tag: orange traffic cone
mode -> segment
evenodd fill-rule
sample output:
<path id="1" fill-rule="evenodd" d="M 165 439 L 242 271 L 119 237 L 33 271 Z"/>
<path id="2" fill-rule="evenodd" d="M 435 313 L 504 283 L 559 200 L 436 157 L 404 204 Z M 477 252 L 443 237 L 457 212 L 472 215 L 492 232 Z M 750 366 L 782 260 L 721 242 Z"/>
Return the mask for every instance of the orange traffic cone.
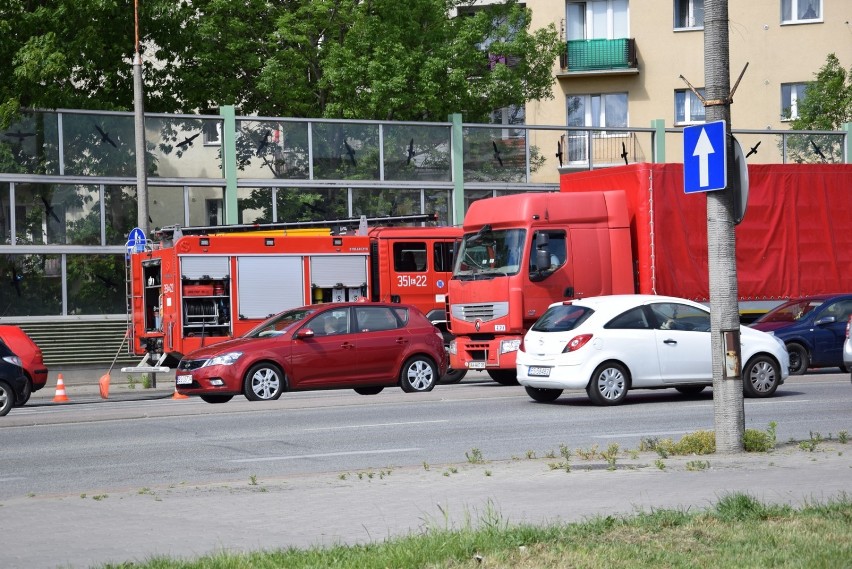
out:
<path id="1" fill-rule="evenodd" d="M 100 396 L 104 399 L 108 399 L 109 394 L 110 382 L 110 376 L 108 372 L 107 374 L 103 375 L 99 380 L 99 388 Z"/>
<path id="2" fill-rule="evenodd" d="M 177 391 L 177 387 L 175 384 L 175 390 L 172 399 L 189 399 L 189 396 L 182 394 Z"/>
<path id="3" fill-rule="evenodd" d="M 58 376 L 55 395 L 52 401 L 58 403 L 70 401 L 66 394 L 63 378 L 61 372 Z"/>

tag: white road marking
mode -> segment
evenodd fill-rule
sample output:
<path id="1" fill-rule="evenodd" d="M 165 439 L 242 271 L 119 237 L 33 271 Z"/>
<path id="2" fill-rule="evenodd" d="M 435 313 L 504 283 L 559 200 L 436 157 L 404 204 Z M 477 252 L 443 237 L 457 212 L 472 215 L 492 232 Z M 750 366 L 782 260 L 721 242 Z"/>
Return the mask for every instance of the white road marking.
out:
<path id="1" fill-rule="evenodd" d="M 352 429 L 357 428 L 367 428 L 391 426 L 410 425 L 437 423 L 448 423 L 450 420 L 430 420 L 428 421 L 396 422 L 392 423 L 372 424 L 352 425 L 345 427 L 326 427 L 302 429 L 303 432 L 325 431 L 330 430 L 339 430 L 342 428 Z"/>
<path id="2" fill-rule="evenodd" d="M 303 459 L 333 457 L 359 455 L 396 453 L 413 452 L 423 450 L 420 448 L 400 448 L 398 449 L 388 449 L 359 451 L 341 452 L 313 454 L 285 456 L 263 457 L 248 459 L 237 459 L 231 460 L 228 462 L 237 463 L 268 462 L 286 460 L 298 460 Z"/>

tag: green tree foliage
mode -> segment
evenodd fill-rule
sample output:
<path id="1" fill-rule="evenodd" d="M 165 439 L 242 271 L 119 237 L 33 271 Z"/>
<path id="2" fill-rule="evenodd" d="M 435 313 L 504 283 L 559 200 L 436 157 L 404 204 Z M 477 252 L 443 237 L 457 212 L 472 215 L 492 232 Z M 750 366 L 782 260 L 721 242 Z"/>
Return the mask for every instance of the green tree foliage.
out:
<path id="1" fill-rule="evenodd" d="M 468 13 L 473 0 L 307 0 L 284 2 L 255 0 L 148 0 L 138 3 L 141 50 L 143 54 L 146 112 L 202 113 L 218 105 L 233 104 L 243 115 L 411 120 L 445 120 L 450 112 L 462 112 L 467 121 L 483 121 L 494 108 L 551 96 L 552 67 L 559 50 L 555 27 L 529 31 L 529 13 L 514 0 Z M 134 6 L 129 0 L 5 0 L 0 6 L 0 120 L 6 126 L 21 108 L 133 109 Z M 459 17 L 447 17 L 459 9 Z"/>
<path id="2" fill-rule="evenodd" d="M 804 100 L 797 103 L 797 118 L 789 122 L 793 130 L 839 130 L 844 123 L 852 122 L 852 66 L 848 72 L 842 67 L 836 55 L 832 53 L 827 56 L 826 62 L 815 75 L 815 81 L 809 84 L 805 92 Z M 842 162 L 842 137 L 834 135 L 795 135 L 788 138 L 788 149 L 795 162 Z"/>

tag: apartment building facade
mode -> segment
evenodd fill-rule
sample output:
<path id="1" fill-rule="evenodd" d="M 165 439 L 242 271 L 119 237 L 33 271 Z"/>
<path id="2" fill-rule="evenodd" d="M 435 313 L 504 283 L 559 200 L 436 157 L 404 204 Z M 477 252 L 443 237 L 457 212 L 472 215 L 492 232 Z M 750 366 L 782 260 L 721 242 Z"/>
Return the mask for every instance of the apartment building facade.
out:
<path id="1" fill-rule="evenodd" d="M 704 107 L 681 76 L 701 92 L 704 85 L 704 0 L 527 0 L 534 29 L 555 23 L 566 43 L 563 56 L 554 65 L 554 98 L 526 104 L 526 124 L 564 124 L 570 127 L 648 127 L 661 119 L 667 129 L 677 129 L 704 121 Z M 730 74 L 732 86 L 747 65 L 731 105 L 732 129 L 786 131 L 809 82 L 824 64 L 829 53 L 834 53 L 846 70 L 852 65 L 852 3 L 848 0 L 730 0 L 729 9 Z M 590 152 L 598 158 L 597 163 L 615 162 L 624 154 L 630 162 L 649 159 L 648 139 L 614 131 L 599 131 L 590 137 L 585 132 L 569 130 L 562 140 L 556 132 L 539 144 L 561 151 L 564 169 L 588 167 Z M 762 163 L 777 163 L 783 160 L 781 137 L 742 133 L 738 138 L 746 150 L 761 140 L 762 144 L 750 160 Z M 675 132 L 667 136 L 666 161 L 681 161 L 680 141 Z"/>

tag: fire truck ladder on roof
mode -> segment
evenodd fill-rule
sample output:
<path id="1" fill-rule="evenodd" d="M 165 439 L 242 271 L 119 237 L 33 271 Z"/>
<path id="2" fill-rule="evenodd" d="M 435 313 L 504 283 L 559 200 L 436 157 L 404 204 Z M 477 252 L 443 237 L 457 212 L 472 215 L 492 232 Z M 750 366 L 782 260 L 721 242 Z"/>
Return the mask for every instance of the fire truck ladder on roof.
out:
<path id="1" fill-rule="evenodd" d="M 166 226 L 157 231 L 157 236 L 164 240 L 174 240 L 186 235 L 204 235 L 256 231 L 264 231 L 282 229 L 289 229 L 333 227 L 339 227 L 344 228 L 358 224 L 359 228 L 356 234 L 366 234 L 367 224 L 391 225 L 401 223 L 426 222 L 437 222 L 437 214 L 418 214 L 395 216 L 366 217 L 326 220 L 291 222 L 283 222 L 260 224 L 246 224 L 203 226 L 192 226 L 182 227 L 178 225 Z"/>

